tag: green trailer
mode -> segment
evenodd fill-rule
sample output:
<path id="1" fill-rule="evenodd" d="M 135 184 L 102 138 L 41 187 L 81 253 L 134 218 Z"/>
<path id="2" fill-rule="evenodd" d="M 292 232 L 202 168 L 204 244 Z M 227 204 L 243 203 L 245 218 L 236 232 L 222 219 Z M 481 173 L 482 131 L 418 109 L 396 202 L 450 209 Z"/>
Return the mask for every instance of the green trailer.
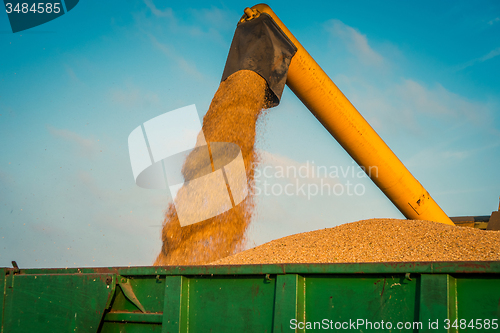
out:
<path id="1" fill-rule="evenodd" d="M 335 331 L 370 332 L 498 332 L 500 313 L 500 262 L 371 263 L 252 265 L 230 266 L 192 266 L 36 269 L 0 268 L 0 286 L 3 290 L 0 311 L 1 332 L 189 332 L 294 332 Z"/>

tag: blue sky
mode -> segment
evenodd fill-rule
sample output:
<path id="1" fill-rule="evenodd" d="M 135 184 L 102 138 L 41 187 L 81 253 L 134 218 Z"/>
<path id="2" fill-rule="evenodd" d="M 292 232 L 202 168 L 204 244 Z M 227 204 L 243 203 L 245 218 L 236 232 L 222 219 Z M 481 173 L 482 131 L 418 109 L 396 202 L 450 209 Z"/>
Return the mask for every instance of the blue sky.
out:
<path id="1" fill-rule="evenodd" d="M 0 266 L 9 266 L 12 259 L 22 267 L 52 267 L 150 265 L 160 249 L 160 226 L 170 195 L 168 191 L 143 189 L 135 186 L 128 155 L 127 138 L 131 131 L 142 123 L 165 112 L 195 103 L 202 118 L 218 86 L 235 26 L 245 7 L 254 4 L 240 1 L 199 2 L 121 1 L 82 1 L 72 11 L 55 20 L 29 30 L 12 34 L 6 13 L 0 14 Z M 272 1 L 269 5 L 445 211 L 449 215 L 488 215 L 497 208 L 500 191 L 500 23 L 500 3 L 493 1 L 416 2 L 328 1 L 313 3 Z M 248 247 L 290 234 L 333 226 L 366 218 L 402 216 L 369 179 L 347 176 L 323 180 L 333 183 L 355 182 L 365 189 L 363 195 L 269 196 L 257 196 L 257 214 L 248 232 Z M 281 166 L 312 165 L 353 169 L 352 160 L 287 87 L 280 106 L 270 110 L 259 124 L 257 147 L 263 156 L 260 169 L 275 170 Z M 299 179 L 272 177 L 270 184 L 318 184 L 319 178 Z"/>

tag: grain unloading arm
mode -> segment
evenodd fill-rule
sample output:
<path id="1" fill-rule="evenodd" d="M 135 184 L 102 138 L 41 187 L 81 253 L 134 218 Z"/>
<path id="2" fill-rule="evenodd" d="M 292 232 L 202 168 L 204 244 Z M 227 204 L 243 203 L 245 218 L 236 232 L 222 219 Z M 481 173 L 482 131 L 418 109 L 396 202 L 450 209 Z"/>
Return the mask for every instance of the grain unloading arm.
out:
<path id="1" fill-rule="evenodd" d="M 366 172 L 373 181 L 401 212 L 408 219 L 428 220 L 453 225 L 451 220 L 369 124 L 344 95 L 269 7 L 263 3 L 245 9 L 245 13 L 238 24 L 225 67 L 222 80 L 238 70 L 253 70 L 267 80 L 274 106 L 279 103 L 285 82 L 296 95 L 358 164 L 366 171 L 376 168 L 377 172 Z"/>

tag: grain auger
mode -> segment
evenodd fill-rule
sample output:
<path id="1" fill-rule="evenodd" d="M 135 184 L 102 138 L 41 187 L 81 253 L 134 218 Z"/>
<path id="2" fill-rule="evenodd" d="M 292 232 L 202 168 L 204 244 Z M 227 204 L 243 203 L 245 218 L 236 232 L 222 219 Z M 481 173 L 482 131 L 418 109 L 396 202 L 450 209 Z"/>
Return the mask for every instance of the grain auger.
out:
<path id="1" fill-rule="evenodd" d="M 455 225 L 452 221 L 433 199 L 426 190 L 410 172 L 304 48 L 270 8 L 264 4 L 259 4 L 246 9 L 237 26 L 223 74 L 222 81 L 238 70 L 252 70 L 262 76 L 268 83 L 270 97 L 273 107 L 279 103 L 285 84 L 290 88 L 303 103 L 367 174 L 378 187 L 408 219 L 428 220 L 446 224 Z"/>

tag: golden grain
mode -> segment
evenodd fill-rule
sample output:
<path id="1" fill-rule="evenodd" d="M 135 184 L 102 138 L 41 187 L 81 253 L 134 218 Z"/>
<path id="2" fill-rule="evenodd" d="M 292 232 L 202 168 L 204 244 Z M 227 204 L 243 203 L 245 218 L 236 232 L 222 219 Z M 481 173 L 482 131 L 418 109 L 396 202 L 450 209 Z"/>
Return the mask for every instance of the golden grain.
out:
<path id="1" fill-rule="evenodd" d="M 163 245 L 154 265 L 182 265 L 207 263 L 241 251 L 245 238 L 245 233 L 253 214 L 254 209 L 253 194 L 251 193 L 241 203 L 234 208 L 213 218 L 187 226 L 181 227 L 173 204 L 168 205 L 163 226 L 162 237 Z M 249 183 L 253 181 L 254 172 L 253 167 L 257 159 L 254 149 L 256 126 L 257 119 L 267 105 L 267 85 L 265 80 L 259 75 L 252 71 L 237 71 L 221 83 L 203 120 L 203 131 L 207 142 L 230 142 L 238 144 L 241 149 Z M 184 164 L 195 163 L 190 154 Z"/>
<path id="2" fill-rule="evenodd" d="M 486 231 L 472 228 L 452 226 L 434 222 L 415 220 L 383 219 L 371 219 L 341 225 L 333 228 L 324 229 L 293 235 L 272 241 L 257 247 L 211 263 L 215 265 L 293 263 L 342 263 L 365 262 L 408 262 L 431 261 L 493 261 L 500 260 L 500 231 Z"/>

